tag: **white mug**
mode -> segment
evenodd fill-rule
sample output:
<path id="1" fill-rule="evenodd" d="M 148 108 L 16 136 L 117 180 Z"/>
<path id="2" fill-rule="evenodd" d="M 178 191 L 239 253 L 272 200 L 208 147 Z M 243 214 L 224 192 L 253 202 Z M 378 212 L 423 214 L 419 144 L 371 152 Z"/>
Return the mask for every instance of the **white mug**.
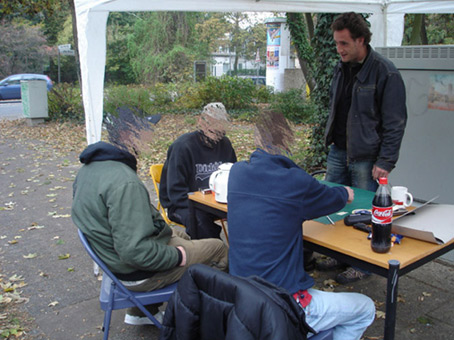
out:
<path id="1" fill-rule="evenodd" d="M 403 186 L 393 186 L 391 196 L 392 196 L 392 200 L 395 205 L 402 205 L 406 207 L 410 206 L 413 202 L 413 198 L 412 194 L 408 192 L 408 188 Z"/>

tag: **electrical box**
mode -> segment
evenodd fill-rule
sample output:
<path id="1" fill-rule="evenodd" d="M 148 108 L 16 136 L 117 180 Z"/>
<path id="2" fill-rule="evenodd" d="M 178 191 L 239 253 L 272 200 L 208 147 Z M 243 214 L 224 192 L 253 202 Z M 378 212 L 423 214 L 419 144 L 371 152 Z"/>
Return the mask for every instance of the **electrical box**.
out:
<path id="1" fill-rule="evenodd" d="M 435 203 L 454 204 L 454 182 L 452 178 L 454 171 L 454 55 L 454 45 L 440 45 L 436 46 L 412 46 L 377 48 L 376 51 L 391 60 L 399 70 L 405 83 L 408 119 L 396 168 L 390 173 L 390 181 L 392 185 L 400 185 L 407 186 L 414 197 L 426 200 L 438 196 Z M 443 259 L 454 263 L 454 250 L 442 256 Z"/>
<path id="2" fill-rule="evenodd" d="M 43 119 L 48 117 L 48 109 L 47 86 L 46 81 L 42 80 L 28 80 L 24 81 L 21 81 L 21 92 L 23 111 L 24 117 L 33 120 L 45 121 Z"/>

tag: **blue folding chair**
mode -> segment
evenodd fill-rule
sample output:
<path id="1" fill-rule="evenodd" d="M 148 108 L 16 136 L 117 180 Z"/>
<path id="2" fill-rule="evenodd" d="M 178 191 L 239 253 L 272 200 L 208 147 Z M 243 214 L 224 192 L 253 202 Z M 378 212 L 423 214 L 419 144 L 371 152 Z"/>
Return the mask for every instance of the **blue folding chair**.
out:
<path id="1" fill-rule="evenodd" d="M 107 267 L 103 261 L 95 254 L 84 234 L 78 229 L 79 238 L 84 247 L 92 259 L 104 271 L 101 288 L 100 297 L 100 303 L 101 309 L 105 311 L 103 326 L 104 340 L 108 339 L 111 316 L 113 310 L 129 308 L 130 307 L 138 307 L 158 328 L 162 328 L 161 324 L 145 307 L 146 305 L 165 302 L 168 301 L 175 290 L 177 282 L 161 289 L 148 292 L 136 292 L 128 290 L 115 276 Z"/>

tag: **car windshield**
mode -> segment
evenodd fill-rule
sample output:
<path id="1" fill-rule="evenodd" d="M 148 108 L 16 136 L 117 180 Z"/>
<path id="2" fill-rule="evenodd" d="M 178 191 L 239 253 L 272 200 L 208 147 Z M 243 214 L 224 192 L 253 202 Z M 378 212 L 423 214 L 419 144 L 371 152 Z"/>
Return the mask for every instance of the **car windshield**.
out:
<path id="1" fill-rule="evenodd" d="M 20 82 L 20 77 L 8 77 L 10 78 L 3 79 L 0 83 L 2 85 L 8 84 L 12 85 L 10 84 L 15 84 Z"/>

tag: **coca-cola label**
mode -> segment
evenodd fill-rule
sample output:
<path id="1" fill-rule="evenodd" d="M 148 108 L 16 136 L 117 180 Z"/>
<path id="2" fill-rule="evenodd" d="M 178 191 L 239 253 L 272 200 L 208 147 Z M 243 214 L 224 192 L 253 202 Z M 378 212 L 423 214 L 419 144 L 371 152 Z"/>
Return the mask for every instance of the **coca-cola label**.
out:
<path id="1" fill-rule="evenodd" d="M 372 223 L 381 224 L 388 224 L 392 222 L 393 213 L 392 209 L 392 205 L 391 207 L 379 207 L 373 206 L 372 211 Z"/>

